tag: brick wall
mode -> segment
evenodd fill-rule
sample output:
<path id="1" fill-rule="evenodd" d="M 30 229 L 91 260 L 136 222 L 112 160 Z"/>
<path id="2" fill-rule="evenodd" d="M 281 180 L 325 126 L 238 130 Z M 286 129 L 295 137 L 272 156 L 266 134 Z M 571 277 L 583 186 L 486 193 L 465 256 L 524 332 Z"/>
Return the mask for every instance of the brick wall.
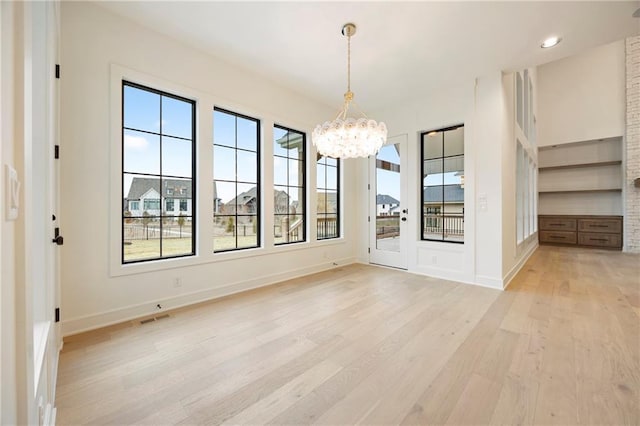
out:
<path id="1" fill-rule="evenodd" d="M 640 188 L 634 187 L 634 180 L 640 177 L 640 36 L 626 38 L 626 97 L 627 101 L 626 116 L 626 175 L 625 188 L 626 192 L 625 219 L 625 251 L 640 253 Z"/>

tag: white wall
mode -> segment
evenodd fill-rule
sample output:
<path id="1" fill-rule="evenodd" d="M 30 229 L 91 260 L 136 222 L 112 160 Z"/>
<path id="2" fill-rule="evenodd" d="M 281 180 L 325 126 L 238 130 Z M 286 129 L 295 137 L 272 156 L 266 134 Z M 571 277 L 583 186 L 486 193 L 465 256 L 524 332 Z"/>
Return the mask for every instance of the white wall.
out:
<path id="1" fill-rule="evenodd" d="M 343 184 L 344 240 L 314 242 L 315 227 L 310 225 L 308 243 L 287 247 L 271 247 L 274 238 L 269 231 L 272 175 L 271 147 L 273 122 L 309 132 L 309 143 L 312 126 L 332 116 L 333 110 L 265 80 L 257 75 L 231 66 L 109 12 L 97 5 L 78 2 L 63 2 L 62 7 L 62 131 L 61 143 L 62 231 L 66 241 L 62 249 L 62 304 L 63 334 L 69 334 L 153 312 L 158 301 L 167 308 L 215 297 L 332 267 L 332 262 L 349 263 L 354 260 L 356 238 L 354 208 L 355 181 L 352 162 L 345 162 Z M 213 187 L 203 178 L 199 188 L 199 221 L 200 250 L 197 258 L 180 261 L 160 261 L 160 270 L 148 264 L 129 268 L 119 266 L 113 247 L 119 247 L 117 226 L 119 171 L 109 166 L 110 146 L 119 144 L 112 118 L 118 114 L 119 106 L 113 102 L 114 68 L 195 93 L 204 105 L 208 102 L 262 119 L 263 133 L 264 242 L 266 248 L 226 254 L 212 254 L 211 229 L 209 195 Z M 211 176 L 211 115 L 205 111 L 199 118 L 199 177 Z M 315 186 L 315 161 L 310 161 L 309 186 Z M 173 287 L 174 278 L 182 278 L 182 287 Z M 308 199 L 315 200 L 314 193 L 310 191 Z M 316 158 L 310 148 L 309 160 Z"/>
<path id="2" fill-rule="evenodd" d="M 613 43 L 601 46 L 571 57 L 546 64 L 538 67 L 538 146 L 551 145 L 619 136 L 624 135 L 625 117 L 625 50 L 624 39 Z"/>

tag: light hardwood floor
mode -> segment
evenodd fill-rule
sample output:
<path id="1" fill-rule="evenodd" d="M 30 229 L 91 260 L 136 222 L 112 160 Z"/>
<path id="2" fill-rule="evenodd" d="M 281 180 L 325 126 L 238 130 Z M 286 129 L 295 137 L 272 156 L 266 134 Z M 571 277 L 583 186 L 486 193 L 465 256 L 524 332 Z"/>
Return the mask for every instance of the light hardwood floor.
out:
<path id="1" fill-rule="evenodd" d="M 640 256 L 595 250 L 541 246 L 506 290 L 502 292 L 372 266 L 353 265 L 171 312 L 169 317 L 143 325 L 130 322 L 66 339 L 60 361 L 57 391 L 58 424 L 68 424 L 359 424 L 640 424 Z"/>

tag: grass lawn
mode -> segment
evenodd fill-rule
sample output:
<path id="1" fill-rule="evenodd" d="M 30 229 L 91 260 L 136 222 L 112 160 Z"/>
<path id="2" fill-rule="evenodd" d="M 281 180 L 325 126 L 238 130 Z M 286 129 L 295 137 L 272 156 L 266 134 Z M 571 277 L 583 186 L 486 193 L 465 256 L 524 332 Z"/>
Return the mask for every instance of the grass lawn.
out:
<path id="1" fill-rule="evenodd" d="M 131 244 L 124 244 L 124 253 L 126 261 L 154 258 L 160 257 L 160 244 L 159 239 L 128 240 Z M 163 239 L 163 256 L 173 256 L 187 254 L 191 253 L 191 238 L 167 238 Z M 233 236 L 218 236 L 214 237 L 214 250 L 226 250 L 236 248 L 236 238 Z M 251 236 L 238 236 L 238 248 L 256 246 L 256 235 Z"/>

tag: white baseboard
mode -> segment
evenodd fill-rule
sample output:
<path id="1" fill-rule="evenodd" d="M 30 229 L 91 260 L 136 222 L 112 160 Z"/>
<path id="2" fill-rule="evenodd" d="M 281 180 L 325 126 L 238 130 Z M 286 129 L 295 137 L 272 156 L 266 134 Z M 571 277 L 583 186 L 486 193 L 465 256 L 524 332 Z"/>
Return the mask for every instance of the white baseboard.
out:
<path id="1" fill-rule="evenodd" d="M 80 333 L 100 328 L 169 310 L 178 308 L 270 285 L 283 281 L 347 265 L 356 262 L 355 257 L 351 257 L 322 263 L 263 276 L 251 280 L 233 283 L 223 286 L 170 297 L 160 300 L 155 300 L 86 316 L 68 319 L 62 322 L 62 337 Z M 162 311 L 156 310 L 152 308 L 155 303 L 160 303 L 163 307 Z"/>
<path id="2" fill-rule="evenodd" d="M 506 275 L 503 280 L 505 291 L 513 279 L 525 264 L 530 257 L 535 251 L 539 246 L 537 239 L 536 242 L 529 247 L 525 253 L 509 272 Z"/>

